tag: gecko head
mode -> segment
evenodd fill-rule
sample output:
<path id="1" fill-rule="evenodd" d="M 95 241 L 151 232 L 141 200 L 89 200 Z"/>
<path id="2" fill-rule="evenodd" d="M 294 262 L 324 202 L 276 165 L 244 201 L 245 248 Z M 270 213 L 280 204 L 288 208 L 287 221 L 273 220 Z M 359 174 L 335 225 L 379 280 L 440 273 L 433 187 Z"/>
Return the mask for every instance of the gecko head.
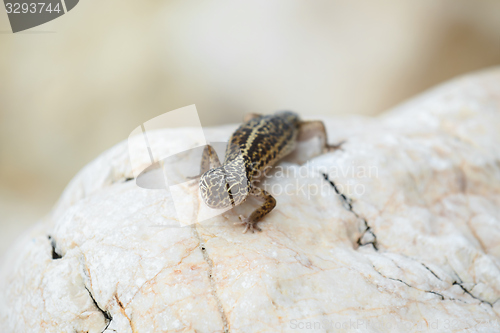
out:
<path id="1" fill-rule="evenodd" d="M 231 172 L 224 167 L 219 167 L 207 171 L 201 176 L 199 186 L 201 196 L 207 206 L 211 208 L 218 209 L 234 207 L 245 201 L 249 191 L 249 187 L 245 177 L 240 174 L 235 174 Z"/>

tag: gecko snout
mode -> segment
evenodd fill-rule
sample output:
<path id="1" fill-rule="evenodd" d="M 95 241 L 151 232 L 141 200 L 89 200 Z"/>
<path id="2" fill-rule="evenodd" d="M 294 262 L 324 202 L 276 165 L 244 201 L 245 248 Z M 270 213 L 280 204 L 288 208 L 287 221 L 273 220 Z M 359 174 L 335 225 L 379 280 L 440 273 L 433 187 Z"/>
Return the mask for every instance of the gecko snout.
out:
<path id="1" fill-rule="evenodd" d="M 207 206 L 211 208 L 218 209 L 231 207 L 233 202 L 230 194 L 229 187 L 227 183 L 224 169 L 222 167 L 218 168 L 212 169 L 206 172 L 201 176 L 199 185 L 200 191 L 201 196 Z"/>
<path id="2" fill-rule="evenodd" d="M 200 179 L 200 193 L 205 203 L 208 207 L 217 209 L 234 207 L 240 204 L 246 200 L 248 196 L 251 184 L 245 175 L 240 172 L 233 172 L 234 168 L 231 166 L 223 166 L 209 170 L 202 175 Z"/>

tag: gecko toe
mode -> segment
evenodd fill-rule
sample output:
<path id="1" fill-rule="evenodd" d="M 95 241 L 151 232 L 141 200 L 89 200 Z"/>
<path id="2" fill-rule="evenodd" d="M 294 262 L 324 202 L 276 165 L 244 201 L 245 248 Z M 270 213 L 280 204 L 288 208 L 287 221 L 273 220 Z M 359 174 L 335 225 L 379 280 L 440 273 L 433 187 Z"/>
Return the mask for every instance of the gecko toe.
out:
<path id="1" fill-rule="evenodd" d="M 343 144 L 347 141 L 345 140 L 342 141 L 336 144 L 331 145 L 327 145 L 324 150 L 324 153 L 332 152 L 341 149 L 339 150 L 343 150 Z"/>
<path id="2" fill-rule="evenodd" d="M 255 230 L 259 231 L 263 231 L 258 227 L 257 227 L 256 223 L 245 217 L 241 215 L 239 215 L 240 222 L 233 223 L 236 224 L 244 224 L 245 226 L 244 231 L 243 229 L 242 233 L 246 233 L 249 229 L 253 234 L 255 231 Z"/>

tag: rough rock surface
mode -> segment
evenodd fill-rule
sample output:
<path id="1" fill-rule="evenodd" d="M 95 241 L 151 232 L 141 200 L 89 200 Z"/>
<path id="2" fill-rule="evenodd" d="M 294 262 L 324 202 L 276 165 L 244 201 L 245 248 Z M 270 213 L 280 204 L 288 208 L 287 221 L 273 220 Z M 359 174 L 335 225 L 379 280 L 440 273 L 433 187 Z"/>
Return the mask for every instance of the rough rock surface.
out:
<path id="1" fill-rule="evenodd" d="M 500 69 L 459 78 L 435 89 L 375 119 L 356 117 L 325 120 L 331 142 L 346 141 L 341 150 L 316 157 L 301 165 L 294 163 L 317 143 L 309 142 L 271 172 L 265 185 L 277 200 L 277 207 L 260 225 L 264 232 L 242 234 L 240 226 L 233 225 L 238 214 L 255 207 L 255 201 L 199 224 L 175 228 L 176 216 L 169 190 L 144 190 L 128 179 L 132 174 L 126 142 L 112 148 L 82 170 L 70 183 L 52 213 L 24 235 L 3 259 L 0 282 L 0 326 L 2 332 L 271 332 L 279 331 L 380 332 L 492 332 L 500 329 Z M 177 139 L 190 140 L 190 129 L 156 131 L 150 138 L 151 147 L 167 152 Z M 224 141 L 234 129 L 236 125 L 207 130 L 211 139 Z"/>

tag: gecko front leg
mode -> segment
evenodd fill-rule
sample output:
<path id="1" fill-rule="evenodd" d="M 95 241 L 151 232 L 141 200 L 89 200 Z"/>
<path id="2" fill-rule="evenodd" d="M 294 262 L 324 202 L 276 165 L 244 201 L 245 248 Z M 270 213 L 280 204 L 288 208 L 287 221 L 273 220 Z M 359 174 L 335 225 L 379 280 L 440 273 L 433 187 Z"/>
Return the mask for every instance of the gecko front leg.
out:
<path id="1" fill-rule="evenodd" d="M 220 167 L 221 165 L 220 161 L 217 154 L 215 150 L 212 146 L 207 144 L 204 149 L 203 152 L 200 167 L 200 174 L 195 176 L 187 177 L 189 179 L 194 179 L 198 178 L 206 172 L 211 169 Z"/>
<path id="2" fill-rule="evenodd" d="M 250 229 L 253 233 L 255 229 L 261 231 L 256 225 L 263 217 L 273 210 L 276 205 L 276 200 L 266 191 L 255 186 L 250 189 L 249 195 L 255 196 L 259 199 L 263 200 L 264 202 L 260 207 L 254 210 L 248 218 L 241 215 L 239 217 L 241 221 L 240 223 L 245 224 L 245 228 L 242 233 L 246 233 Z"/>

